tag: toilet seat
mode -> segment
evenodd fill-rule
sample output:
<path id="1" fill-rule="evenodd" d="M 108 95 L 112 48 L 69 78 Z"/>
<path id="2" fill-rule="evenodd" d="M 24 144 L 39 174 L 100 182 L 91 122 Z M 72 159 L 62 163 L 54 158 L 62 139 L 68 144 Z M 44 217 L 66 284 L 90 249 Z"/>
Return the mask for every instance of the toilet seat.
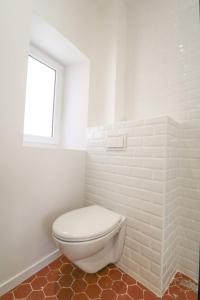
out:
<path id="1" fill-rule="evenodd" d="M 53 235 L 58 239 L 62 241 L 71 242 L 81 242 L 93 240 L 101 237 L 106 235 L 111 232 L 117 227 L 121 224 L 122 217 L 118 214 L 110 210 L 104 208 L 97 205 L 93 205 L 91 206 L 85 207 L 68 212 L 58 218 L 53 224 Z"/>

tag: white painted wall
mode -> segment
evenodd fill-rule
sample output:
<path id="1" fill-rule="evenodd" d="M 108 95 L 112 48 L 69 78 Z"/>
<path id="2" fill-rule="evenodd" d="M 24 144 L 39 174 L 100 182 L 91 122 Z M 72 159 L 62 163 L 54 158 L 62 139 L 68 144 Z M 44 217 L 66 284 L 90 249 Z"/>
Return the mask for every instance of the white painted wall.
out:
<path id="1" fill-rule="evenodd" d="M 147 117 L 160 116 L 166 114 L 178 119 L 180 111 L 180 98 L 178 93 L 183 75 L 180 69 L 180 62 L 182 58 L 182 54 L 179 47 L 181 43 L 181 34 L 178 30 L 177 25 L 180 21 L 180 11 L 178 11 L 178 2 L 180 5 L 179 9 L 181 10 L 181 1 L 177 1 L 172 0 L 166 1 L 153 0 L 149 1 L 143 0 L 139 1 L 135 0 L 131 0 L 128 12 L 128 41 L 127 64 L 127 74 L 126 114 L 126 119 L 142 119 Z"/>
<path id="2" fill-rule="evenodd" d="M 2 38 L 1 55 L 1 105 L 0 120 L 1 154 L 0 158 L 1 172 L 1 211 L 3 215 L 0 219 L 0 230 L 6 229 L 6 234 L 2 233 L 1 261 L 0 278 L 0 285 L 56 249 L 50 235 L 50 228 L 52 220 L 65 210 L 82 204 L 83 196 L 84 164 L 84 153 L 77 151 L 69 151 L 54 149 L 23 147 L 23 132 L 27 59 L 29 44 L 31 36 L 31 27 L 32 15 L 36 14 L 57 30 L 60 34 L 68 39 L 90 59 L 90 79 L 88 124 L 93 125 L 105 123 L 111 120 L 110 108 L 113 112 L 112 118 L 114 118 L 115 98 L 109 97 L 115 90 L 117 56 L 114 56 L 115 60 L 110 69 L 110 60 L 117 49 L 117 29 L 120 21 L 118 5 L 112 16 L 112 5 L 108 13 L 104 10 L 100 10 L 97 1 L 89 0 L 22 0 L 18 1 L 4 0 L 1 3 L 0 29 Z M 107 27 L 102 25 L 105 19 L 108 25 L 110 16 L 113 26 L 108 35 L 104 36 L 107 31 Z M 75 110 L 75 106 L 80 105 L 80 99 L 81 90 L 79 93 L 70 109 Z M 71 140 L 75 145 L 76 139 L 71 133 Z M 77 111 L 77 119 L 83 117 Z M 71 124 L 75 127 L 76 120 L 72 120 Z M 79 78 L 83 77 L 83 73 L 79 72 Z M 123 64 L 121 55 L 120 69 Z M 69 135 L 69 127 L 65 133 Z M 69 142 L 64 141 L 64 147 Z M 109 40 L 113 34 L 113 41 Z M 18 257 L 16 261 L 16 252 Z"/>
<path id="3" fill-rule="evenodd" d="M 86 149 L 86 131 L 88 119 L 88 102 L 89 80 L 90 72 L 89 63 L 72 64 L 66 67 L 65 70 L 64 95 L 62 113 L 63 116 L 62 121 L 62 147 L 70 149 Z"/>
<path id="4" fill-rule="evenodd" d="M 101 124 L 106 122 L 106 107 L 107 91 L 111 87 L 106 85 L 104 79 L 107 75 L 105 69 L 107 61 L 104 60 L 104 56 L 102 54 L 103 48 L 108 56 L 109 48 L 108 50 L 109 45 L 102 43 L 101 36 L 101 27 L 103 23 L 103 19 L 96 1 L 90 0 L 60 0 L 56 1 L 52 0 L 32 0 L 34 3 L 34 10 L 45 18 L 47 22 L 54 26 L 61 34 L 65 36 L 90 59 L 90 82 L 89 101 L 88 120 L 88 124 L 92 125 Z"/>
<path id="5" fill-rule="evenodd" d="M 125 80 L 126 64 L 126 51 L 127 47 L 126 43 L 127 27 L 127 6 L 123 0 L 114 0 L 106 1 L 102 0 L 104 1 L 100 1 L 101 22 L 100 35 L 100 51 L 101 59 L 103 59 L 104 77 L 103 76 L 104 92 L 104 99 L 100 100 L 104 102 L 105 112 L 105 117 L 103 123 L 93 123 L 96 125 L 108 124 L 113 123 L 117 121 L 124 120 L 125 116 L 124 115 Z"/>
<path id="6" fill-rule="evenodd" d="M 1 106 L 0 115 L 0 136 L 1 140 L 0 159 L 0 232 L 1 239 L 0 256 L 0 286 L 9 279 L 51 253 L 56 249 L 51 237 L 51 225 L 53 220 L 64 211 L 82 205 L 83 195 L 85 153 L 80 151 L 70 151 L 54 149 L 23 147 L 23 131 L 27 59 L 31 28 L 31 20 L 33 11 L 45 18 L 63 34 L 72 39 L 84 51 L 91 55 L 93 46 L 90 42 L 94 26 L 95 16 L 93 12 L 94 6 L 91 1 L 38 1 L 22 0 L 18 1 L 4 0 L 1 2 L 0 19 L 0 33 L 2 40 L 0 60 L 1 67 L 0 84 L 1 82 L 0 97 Z"/>
<path id="7" fill-rule="evenodd" d="M 59 119 L 57 123 L 58 127 L 56 131 L 58 136 L 58 145 L 54 145 L 54 147 L 70 149 L 82 150 L 86 148 L 86 131 L 88 120 L 88 106 L 89 92 L 90 66 L 89 59 L 73 44 L 69 40 L 43 19 L 36 14 L 34 14 L 32 18 L 31 33 L 31 45 L 45 53 L 59 63 L 62 75 L 59 78 L 60 85 L 59 92 L 59 112 L 55 117 Z"/>
<path id="8" fill-rule="evenodd" d="M 115 121 L 121 121 L 125 120 L 125 98 L 126 94 L 125 90 L 126 84 L 126 70 L 127 42 L 127 6 L 125 2 L 123 1 L 118 1 L 118 4 L 117 9 L 118 7 L 117 16 L 117 39 L 116 43 L 117 47 L 117 52 L 116 73 L 116 88 L 115 97 L 116 95 L 115 104 Z"/>

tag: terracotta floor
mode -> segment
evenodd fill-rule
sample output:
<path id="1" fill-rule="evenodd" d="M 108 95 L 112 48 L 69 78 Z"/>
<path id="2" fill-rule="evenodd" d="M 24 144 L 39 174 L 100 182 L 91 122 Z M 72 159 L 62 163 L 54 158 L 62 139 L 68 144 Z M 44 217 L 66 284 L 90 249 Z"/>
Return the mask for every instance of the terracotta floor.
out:
<path id="1" fill-rule="evenodd" d="M 88 300 L 92 299 L 111 300 L 158 300 L 160 299 L 138 282 L 129 276 L 114 265 L 110 265 L 96 274 L 87 274 L 77 268 L 68 261 L 65 257 L 61 256 L 61 257 L 18 286 L 14 289 L 0 298 L 0 300 L 15 300 L 19 299 L 34 300 Z M 189 287 L 185 287 L 181 285 L 183 283 L 190 286 L 194 284 L 189 278 L 177 272 L 176 276 L 162 300 L 197 300 L 197 294 L 192 291 Z"/>

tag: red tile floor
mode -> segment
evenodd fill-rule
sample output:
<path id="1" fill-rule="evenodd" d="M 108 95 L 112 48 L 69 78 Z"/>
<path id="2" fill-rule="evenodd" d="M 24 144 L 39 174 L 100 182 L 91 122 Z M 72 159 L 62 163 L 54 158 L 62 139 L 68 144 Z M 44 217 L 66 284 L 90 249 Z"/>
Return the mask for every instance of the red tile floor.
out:
<path id="1" fill-rule="evenodd" d="M 110 265 L 95 274 L 86 274 L 71 263 L 63 256 L 62 256 L 56 260 L 0 298 L 0 300 L 20 300 L 24 299 L 29 300 L 89 300 L 93 299 L 110 300 L 161 300 L 141 284 L 129 276 L 114 265 Z M 179 273 L 177 273 L 167 292 L 163 297 L 162 300 L 197 300 L 197 294 L 189 288 L 195 283 L 187 277 Z M 180 285 L 184 282 L 184 286 Z"/>

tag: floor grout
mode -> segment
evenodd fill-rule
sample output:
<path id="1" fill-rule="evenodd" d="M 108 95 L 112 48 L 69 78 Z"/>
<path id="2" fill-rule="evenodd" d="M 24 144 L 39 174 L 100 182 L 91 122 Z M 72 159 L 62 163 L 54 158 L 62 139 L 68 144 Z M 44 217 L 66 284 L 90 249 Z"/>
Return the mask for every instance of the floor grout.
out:
<path id="1" fill-rule="evenodd" d="M 87 274 L 76 267 L 63 256 L 62 256 L 26 280 L 9 292 L 0 297 L 0 300 L 92 300 L 173 300 L 197 300 L 197 293 L 193 291 L 195 284 L 190 278 L 178 272 L 162 299 L 158 297 L 133 278 L 114 265 L 109 265 L 102 270 L 94 274 Z"/>

